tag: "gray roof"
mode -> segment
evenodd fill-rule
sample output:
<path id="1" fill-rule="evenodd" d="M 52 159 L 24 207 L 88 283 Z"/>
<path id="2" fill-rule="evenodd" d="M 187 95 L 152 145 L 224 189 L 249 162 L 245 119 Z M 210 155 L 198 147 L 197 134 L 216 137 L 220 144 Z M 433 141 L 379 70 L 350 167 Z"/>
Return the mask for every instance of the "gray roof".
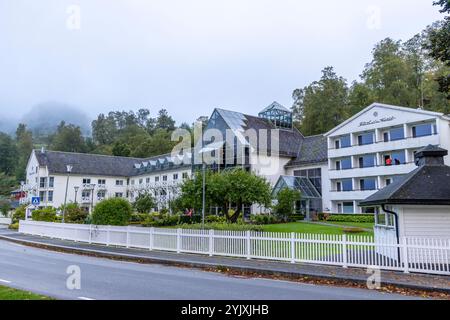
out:
<path id="1" fill-rule="evenodd" d="M 296 158 L 292 160 L 286 165 L 287 167 L 292 166 L 314 164 L 319 163 L 326 162 L 328 158 L 328 153 L 327 138 L 322 135 L 317 135 L 315 136 L 311 136 L 305 137 L 302 141 L 301 146 Z"/>
<path id="2" fill-rule="evenodd" d="M 67 174 L 66 167 L 68 164 L 73 165 L 72 174 L 79 174 L 109 176 L 120 176 L 127 177 L 132 175 L 134 171 L 134 164 L 142 160 L 143 159 L 134 158 L 88 154 L 87 154 L 51 151 L 46 150 L 42 152 L 39 150 L 35 150 L 35 154 L 39 162 L 40 166 L 47 166 L 50 174 Z"/>
<path id="3" fill-rule="evenodd" d="M 443 149 L 427 146 L 415 154 L 420 158 L 418 163 L 423 163 L 421 166 L 372 195 L 360 203 L 361 206 L 368 206 L 384 204 L 405 204 L 428 205 L 450 205 L 450 167 L 443 164 L 443 155 L 448 153 Z M 434 162 L 433 159 L 439 159 Z"/>
<path id="4" fill-rule="evenodd" d="M 263 113 L 269 110 L 273 109 L 280 110 L 286 112 L 290 112 L 292 111 L 288 109 L 282 105 L 275 101 L 274 102 L 262 110 L 260 113 Z"/>

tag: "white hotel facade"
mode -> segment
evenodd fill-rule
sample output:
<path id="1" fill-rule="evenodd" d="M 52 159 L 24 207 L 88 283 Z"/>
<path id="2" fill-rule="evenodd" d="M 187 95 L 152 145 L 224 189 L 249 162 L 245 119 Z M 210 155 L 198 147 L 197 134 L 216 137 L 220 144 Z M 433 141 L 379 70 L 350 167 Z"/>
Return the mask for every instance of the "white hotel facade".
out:
<path id="1" fill-rule="evenodd" d="M 401 176 L 415 169 L 414 154 L 420 148 L 431 144 L 450 150 L 450 117 L 444 114 L 416 109 L 374 103 L 340 125 L 323 135 L 306 137 L 292 126 L 292 113 L 276 102 L 265 108 L 257 117 L 222 109 L 215 109 L 206 126 L 220 131 L 231 130 L 264 129 L 277 132 L 279 147 L 277 154 L 263 155 L 257 147 L 248 146 L 245 151 L 246 161 L 239 166 L 267 178 L 273 188 L 274 196 L 281 188 L 293 188 L 301 191 L 303 198 L 297 202 L 297 210 L 308 215 L 313 212 L 348 213 L 363 213 L 358 203 Z M 164 155 L 143 159 L 57 152 L 42 150 L 33 150 L 27 167 L 26 180 L 22 187 L 28 196 L 20 201 L 28 204 L 32 196 L 39 196 L 41 201 L 40 207 L 50 206 L 58 207 L 64 204 L 67 180 L 67 203 L 76 202 L 89 211 L 101 200 L 112 197 L 123 197 L 133 202 L 139 193 L 148 192 L 154 195 L 157 203 L 157 210 L 169 206 L 170 201 L 178 196 L 180 186 L 184 179 L 190 178 L 198 166 L 193 165 L 193 150 L 178 156 Z M 230 146 L 224 141 L 205 141 L 204 146 L 214 146 L 214 152 L 218 157 L 227 158 Z M 253 206 L 245 209 L 247 213 L 267 212 L 264 208 Z M 216 170 L 227 170 L 238 165 L 225 163 L 216 165 Z M 272 165 L 267 168 L 259 164 L 270 160 Z M 69 179 L 67 169 L 68 164 L 72 168 Z M 450 166 L 450 160 L 447 155 L 444 162 Z M 373 208 L 366 208 L 363 212 L 371 212 Z M 30 210 L 35 208 L 30 204 Z"/>

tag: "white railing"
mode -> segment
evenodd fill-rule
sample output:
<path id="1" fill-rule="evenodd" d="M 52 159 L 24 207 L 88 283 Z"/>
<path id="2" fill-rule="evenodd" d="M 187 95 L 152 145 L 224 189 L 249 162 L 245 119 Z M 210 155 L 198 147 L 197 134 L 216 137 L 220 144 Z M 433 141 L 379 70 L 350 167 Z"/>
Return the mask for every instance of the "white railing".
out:
<path id="1" fill-rule="evenodd" d="M 7 225 L 11 224 L 11 218 L 1 217 L 0 218 L 0 225 Z"/>
<path id="2" fill-rule="evenodd" d="M 450 275 L 450 239 L 438 239 L 402 238 L 400 244 L 387 240 L 376 242 L 372 236 L 344 235 L 310 234 L 239 231 L 196 230 L 182 229 L 103 226 L 24 221 L 20 221 L 19 233 L 90 243 L 152 250 L 171 251 L 179 253 L 188 253 L 205 254 L 211 256 L 223 256 L 283 261 L 294 263 L 301 262 L 349 267 L 377 267 L 381 269 Z M 389 255 L 380 254 L 380 252 L 389 252 Z"/>

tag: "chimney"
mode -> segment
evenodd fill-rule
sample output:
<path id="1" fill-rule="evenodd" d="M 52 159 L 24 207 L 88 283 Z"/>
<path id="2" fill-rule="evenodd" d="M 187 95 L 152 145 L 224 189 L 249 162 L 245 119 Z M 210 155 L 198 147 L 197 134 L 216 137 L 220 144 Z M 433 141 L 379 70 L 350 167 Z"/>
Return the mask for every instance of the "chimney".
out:
<path id="1" fill-rule="evenodd" d="M 448 151 L 444 149 L 432 145 L 428 145 L 428 146 L 421 149 L 416 152 L 415 157 L 415 162 L 417 166 L 430 165 L 444 165 L 444 157 L 448 155 Z"/>

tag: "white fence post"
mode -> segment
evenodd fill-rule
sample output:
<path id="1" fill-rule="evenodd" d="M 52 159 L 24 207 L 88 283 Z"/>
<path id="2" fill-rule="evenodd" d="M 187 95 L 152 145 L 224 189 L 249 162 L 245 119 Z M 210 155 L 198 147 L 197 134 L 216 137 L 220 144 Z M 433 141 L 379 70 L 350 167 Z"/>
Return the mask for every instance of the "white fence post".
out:
<path id="1" fill-rule="evenodd" d="M 179 227 L 177 230 L 177 240 L 176 244 L 177 244 L 176 248 L 176 252 L 179 253 L 181 252 L 181 230 Z"/>
<path id="2" fill-rule="evenodd" d="M 347 268 L 348 266 L 347 246 L 347 236 L 348 235 L 344 234 L 342 236 L 343 255 L 343 268 Z"/>
<path id="3" fill-rule="evenodd" d="M 151 227 L 150 229 L 149 238 L 150 236 L 149 243 L 149 249 L 150 251 L 153 250 L 154 244 L 154 227 Z"/>
<path id="4" fill-rule="evenodd" d="M 291 232 L 291 240 L 290 238 L 291 246 L 291 263 L 295 263 L 295 233 L 293 232 Z"/>
<path id="5" fill-rule="evenodd" d="M 106 226 L 107 231 L 107 235 L 106 246 L 109 246 L 110 242 L 110 226 Z"/>
<path id="6" fill-rule="evenodd" d="M 91 244 L 92 242 L 92 224 L 90 224 L 89 227 L 89 238 L 88 243 Z"/>
<path id="7" fill-rule="evenodd" d="M 406 237 L 402 237 L 402 246 L 401 246 L 403 254 L 402 256 L 403 260 L 403 265 L 404 273 L 409 273 L 409 269 L 408 252 L 408 248 L 407 239 Z"/>
<path id="8" fill-rule="evenodd" d="M 246 249 L 247 253 L 246 254 L 246 258 L 249 259 L 251 258 L 251 244 L 250 231 L 246 231 Z"/>
<path id="9" fill-rule="evenodd" d="M 130 246 L 130 233 L 129 226 L 127 226 L 126 231 L 126 248 L 129 248 Z"/>
<path id="10" fill-rule="evenodd" d="M 212 230 L 209 230 L 209 256 L 213 256 L 214 250 L 214 230 L 210 229 Z"/>

